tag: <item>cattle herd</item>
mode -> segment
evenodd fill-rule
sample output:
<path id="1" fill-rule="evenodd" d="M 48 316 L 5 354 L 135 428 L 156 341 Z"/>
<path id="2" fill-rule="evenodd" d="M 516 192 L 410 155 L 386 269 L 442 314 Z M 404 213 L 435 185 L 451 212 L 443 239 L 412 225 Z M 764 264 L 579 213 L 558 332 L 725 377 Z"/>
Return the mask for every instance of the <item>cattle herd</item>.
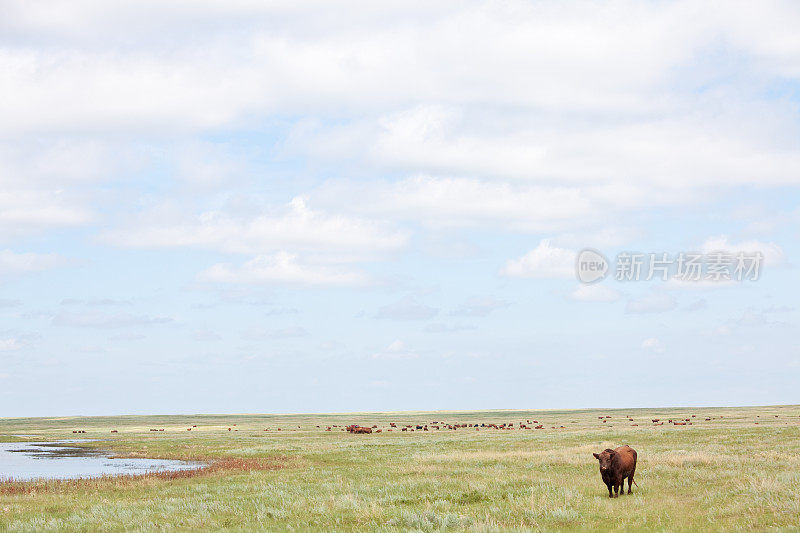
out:
<path id="1" fill-rule="evenodd" d="M 494 431 L 566 429 L 564 425 L 550 423 L 546 426 L 544 422 L 529 419 L 521 422 L 486 422 L 450 423 L 435 420 L 427 423 L 401 424 L 390 422 L 381 427 L 376 424 L 368 425 L 353 424 L 324 426 L 327 432 L 338 431 L 354 434 L 373 434 L 385 432 L 415 432 L 471 430 L 478 431 L 487 430 Z M 626 445 L 613 449 L 609 448 L 592 455 L 598 460 L 603 483 L 607 486 L 610 498 L 624 493 L 624 480 L 628 479 L 628 494 L 632 493 L 632 485 L 636 483 L 634 479 L 638 452 Z M 692 415 L 688 418 L 649 418 L 651 426 L 664 426 L 665 424 L 675 426 L 690 426 L 700 420 L 712 421 L 715 417 Z M 608 423 L 628 422 L 633 427 L 640 426 L 631 415 L 625 415 L 614 421 L 610 414 L 596 417 L 606 427 L 613 427 Z M 165 432 L 164 428 L 150 428 L 149 432 Z M 226 431 L 238 431 L 236 424 L 232 424 Z M 186 428 L 187 432 L 197 428 L 196 424 Z M 85 434 L 86 430 L 74 430 L 71 432 Z M 280 431 L 287 428 L 277 427 L 273 430 Z M 119 433 L 114 428 L 110 433 Z M 720 414 L 717 419 L 725 419 Z M 271 427 L 263 431 L 272 431 Z M 302 429 L 299 424 L 296 429 Z M 320 430 L 323 426 L 317 425 Z M 773 415 L 776 419 L 779 415 Z M 646 419 L 640 422 L 646 423 Z M 759 424 L 758 420 L 753 423 Z"/>
<path id="2" fill-rule="evenodd" d="M 448 423 L 441 421 L 433 421 L 428 423 L 406 424 L 399 425 L 393 421 L 381 427 L 376 424 L 362 426 L 358 424 L 325 426 L 325 431 L 340 431 L 355 434 L 369 434 L 398 431 L 404 432 L 427 431 L 435 431 L 467 429 L 478 431 L 485 430 L 527 430 L 566 429 L 566 426 L 558 424 L 553 425 L 535 420 L 527 420 L 518 422 L 506 422 L 502 423 L 490 422 Z M 697 415 L 692 414 L 690 418 L 650 419 L 653 426 L 662 426 L 666 424 L 677 426 L 691 425 L 698 420 Z M 611 428 L 612 415 L 597 416 L 599 421 Z M 630 427 L 636 427 L 640 425 L 629 414 L 621 417 L 623 422 L 631 422 Z M 262 431 L 281 431 L 288 428 L 266 428 Z M 164 432 L 165 428 L 149 428 L 150 432 Z M 238 431 L 235 423 L 226 431 Z M 196 424 L 186 428 L 186 432 L 197 428 Z M 73 430 L 72 433 L 86 433 L 86 430 Z M 704 421 L 712 421 L 713 417 L 705 416 Z M 111 430 L 111 433 L 118 433 L 118 430 Z M 720 414 L 719 419 L 725 418 Z M 318 424 L 315 428 L 322 428 Z M 297 429 L 302 429 L 298 424 Z"/>
<path id="3" fill-rule="evenodd" d="M 521 422 L 517 424 L 513 422 L 501 423 L 448 423 L 437 421 L 421 424 L 407 424 L 399 426 L 393 422 L 389 423 L 387 427 L 381 428 L 376 424 L 369 426 L 362 426 L 358 424 L 353 424 L 345 426 L 332 425 L 326 427 L 325 431 L 344 431 L 356 434 L 365 434 L 398 431 L 404 432 L 425 431 L 436 431 L 449 430 L 454 431 L 460 429 L 473 429 L 477 431 L 484 429 L 504 430 L 527 429 L 545 429 L 544 425 L 535 420 L 528 420 L 525 422 Z M 551 429 L 567 429 L 562 425 L 560 426 L 551 426 Z"/>

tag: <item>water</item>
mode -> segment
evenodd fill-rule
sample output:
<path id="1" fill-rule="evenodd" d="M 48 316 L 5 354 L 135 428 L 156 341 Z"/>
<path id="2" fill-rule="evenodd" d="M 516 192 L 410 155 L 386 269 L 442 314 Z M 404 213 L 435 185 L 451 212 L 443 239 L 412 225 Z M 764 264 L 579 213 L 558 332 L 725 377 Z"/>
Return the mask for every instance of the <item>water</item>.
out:
<path id="1" fill-rule="evenodd" d="M 108 451 L 73 446 L 77 442 L 90 442 L 86 440 L 75 441 L 66 441 L 25 443 L 0 443 L 0 479 L 11 479 L 21 481 L 27 481 L 41 479 L 67 479 L 99 477 L 105 475 L 131 475 L 158 472 L 196 469 L 202 467 L 203 463 L 173 460 L 138 458 L 116 458 Z"/>

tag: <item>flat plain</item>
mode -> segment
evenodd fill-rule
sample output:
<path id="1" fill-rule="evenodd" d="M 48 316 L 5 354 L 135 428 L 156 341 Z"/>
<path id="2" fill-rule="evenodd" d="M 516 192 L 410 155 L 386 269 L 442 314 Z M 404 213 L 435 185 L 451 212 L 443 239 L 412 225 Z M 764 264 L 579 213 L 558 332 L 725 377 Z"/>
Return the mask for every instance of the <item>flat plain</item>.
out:
<path id="1" fill-rule="evenodd" d="M 62 481 L 0 482 L 0 531 L 193 530 L 445 530 L 644 530 L 663 531 L 800 529 L 800 406 L 760 407 L 365 413 L 318 415 L 193 415 L 0 419 L 0 442 L 27 442 L 82 438 L 92 440 L 79 445 L 112 451 L 119 456 L 201 460 L 210 466 L 194 472 Z M 610 500 L 591 453 L 629 443 L 639 455 L 634 493 Z M 373 434 L 352 434 L 342 430 L 344 425 L 378 426 Z M 513 429 L 487 427 L 513 424 Z"/>

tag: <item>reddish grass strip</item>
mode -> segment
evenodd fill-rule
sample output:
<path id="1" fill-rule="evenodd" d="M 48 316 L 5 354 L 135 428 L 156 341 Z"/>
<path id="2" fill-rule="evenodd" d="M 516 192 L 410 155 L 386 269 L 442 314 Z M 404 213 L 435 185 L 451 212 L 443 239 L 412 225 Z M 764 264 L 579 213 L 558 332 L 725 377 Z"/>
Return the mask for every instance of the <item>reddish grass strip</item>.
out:
<path id="1" fill-rule="evenodd" d="M 62 480 L 17 481 L 11 480 L 0 481 L 0 495 L 32 494 L 50 492 L 63 492 L 71 490 L 79 490 L 119 488 L 130 486 L 148 480 L 167 481 L 213 475 L 241 472 L 279 470 L 290 466 L 290 458 L 286 456 L 265 458 L 231 458 L 213 459 L 193 458 L 192 461 L 207 462 L 209 464 L 194 469 L 136 474 L 105 475 L 92 478 L 81 478 Z"/>

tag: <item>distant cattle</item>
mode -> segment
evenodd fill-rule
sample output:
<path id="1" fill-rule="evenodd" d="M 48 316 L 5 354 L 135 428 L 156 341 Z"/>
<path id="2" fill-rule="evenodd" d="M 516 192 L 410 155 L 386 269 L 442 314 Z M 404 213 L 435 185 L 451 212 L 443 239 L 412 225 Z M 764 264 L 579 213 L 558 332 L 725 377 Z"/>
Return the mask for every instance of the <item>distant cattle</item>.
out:
<path id="1" fill-rule="evenodd" d="M 599 462 L 601 477 L 608 489 L 609 497 L 614 497 L 614 493 L 618 497 L 621 492 L 624 492 L 624 479 L 628 478 L 628 494 L 632 493 L 632 484 L 635 483 L 634 477 L 635 473 L 637 458 L 637 452 L 628 445 L 624 445 L 615 449 L 607 449 L 600 453 L 593 453 L 593 455 Z"/>
<path id="2" fill-rule="evenodd" d="M 358 434 L 368 434 L 373 432 L 372 428 L 368 427 L 363 427 L 356 425 L 351 425 L 346 427 L 346 430 L 351 433 Z"/>

